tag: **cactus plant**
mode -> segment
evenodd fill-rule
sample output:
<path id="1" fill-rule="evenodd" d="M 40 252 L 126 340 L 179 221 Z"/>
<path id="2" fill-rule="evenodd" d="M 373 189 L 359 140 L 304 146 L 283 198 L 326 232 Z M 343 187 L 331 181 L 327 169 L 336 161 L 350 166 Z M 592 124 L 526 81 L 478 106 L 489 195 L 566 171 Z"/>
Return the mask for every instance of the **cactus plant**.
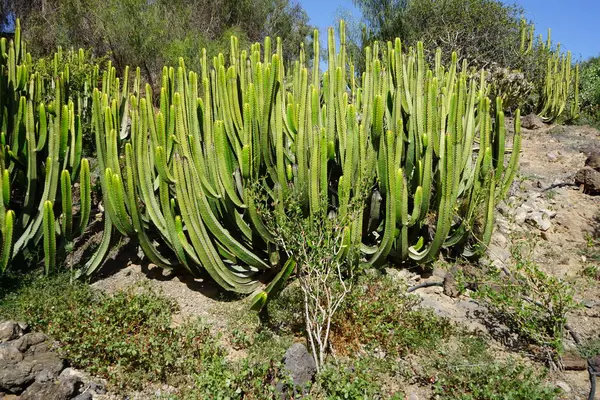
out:
<path id="1" fill-rule="evenodd" d="M 42 78 L 40 74 L 32 71 L 32 60 L 20 35 L 20 24 L 17 20 L 15 38 L 9 42 L 3 37 L 0 41 L 0 48 L 4 53 L 0 68 L 0 126 L 2 130 L 0 158 L 2 195 L 0 206 L 2 241 L 1 271 L 10 266 L 10 261 L 21 254 L 24 249 L 38 245 L 43 235 L 47 271 L 53 269 L 56 262 L 56 239 L 71 241 L 74 234 L 81 234 L 87 225 L 90 211 L 90 190 L 89 163 L 81 157 L 82 136 L 80 118 L 75 109 L 75 103 L 67 96 L 69 70 L 56 71 L 56 78 Z M 86 192 L 82 197 L 80 219 L 75 233 L 73 226 L 75 218 L 72 191 L 72 184 L 78 180 L 80 175 L 82 185 Z M 53 99 L 46 104 L 46 90 L 53 89 Z M 59 212 L 60 224 L 56 224 L 54 211 Z"/>
<path id="2" fill-rule="evenodd" d="M 447 67 L 438 61 L 432 71 L 425 64 L 423 44 L 405 51 L 400 40 L 366 48 L 366 69 L 360 78 L 348 73 L 354 70 L 346 55 L 346 43 L 342 23 L 339 50 L 330 29 L 328 40 L 328 70 L 320 74 L 318 40 L 314 41 L 312 71 L 307 65 L 303 48 L 298 59 L 286 69 L 280 39 L 272 46 L 270 38 L 242 52 L 233 36 L 228 64 L 222 54 L 209 61 L 202 51 L 200 73 L 188 71 L 182 59 L 177 67 L 163 68 L 160 98 L 155 100 L 148 85 L 143 95 L 137 78 L 130 93 L 126 84 L 120 88 L 111 65 L 104 74 L 102 89 L 92 92 L 93 121 L 106 213 L 106 234 L 111 235 L 113 225 L 119 233 L 135 237 L 151 261 L 167 269 L 179 264 L 196 274 L 203 267 L 224 290 L 254 294 L 254 308 L 261 308 L 293 271 L 295 260 L 284 255 L 267 220 L 273 212 L 286 212 L 285 199 L 293 195 L 302 205 L 304 218 L 321 218 L 331 212 L 346 224 L 338 257 L 349 256 L 342 249 L 349 245 L 360 247 L 363 260 L 372 264 L 434 261 L 443 249 L 454 249 L 466 255 L 480 254 L 487 246 L 493 226 L 493 209 L 513 178 L 518 158 L 519 129 L 515 134 L 513 154 L 505 167 L 505 133 L 501 99 L 497 99 L 494 119 L 483 70 L 480 78 L 467 76 L 467 62 L 459 67 L 456 53 Z M 364 220 L 344 218 L 351 203 L 365 201 Z M 83 270 L 91 274 L 101 263 L 101 256 Z M 275 282 L 263 288 L 261 278 L 275 275 Z M 268 201 L 258 201 L 257 188 L 266 193 Z M 122 130 L 128 115 L 131 128 Z"/>

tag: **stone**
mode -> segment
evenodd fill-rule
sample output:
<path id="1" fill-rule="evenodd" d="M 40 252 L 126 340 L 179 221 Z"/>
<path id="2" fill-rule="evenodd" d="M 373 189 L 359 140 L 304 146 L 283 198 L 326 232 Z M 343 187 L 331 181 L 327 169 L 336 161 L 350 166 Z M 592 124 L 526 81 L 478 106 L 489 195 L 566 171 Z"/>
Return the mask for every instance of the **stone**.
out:
<path id="1" fill-rule="evenodd" d="M 521 121 L 521 125 L 523 128 L 532 130 L 539 129 L 545 126 L 545 125 L 540 117 L 535 114 L 532 113 L 522 117 Z"/>
<path id="2" fill-rule="evenodd" d="M 571 387 L 565 382 L 561 381 L 557 381 L 559 382 L 556 382 L 556 386 L 560 388 L 563 392 L 568 394 L 569 393 L 572 391 Z"/>
<path id="3" fill-rule="evenodd" d="M 523 224 L 525 221 L 527 217 L 527 210 L 526 210 L 523 208 L 518 208 L 516 211 L 514 219 L 516 224 L 519 225 Z"/>
<path id="4" fill-rule="evenodd" d="M 14 344 L 17 349 L 22 352 L 26 351 L 32 346 L 40 344 L 46 341 L 47 337 L 45 334 L 36 332 L 26 334 L 15 341 Z"/>
<path id="5" fill-rule="evenodd" d="M 535 212 L 528 215 L 526 219 L 526 222 L 542 231 L 547 231 L 551 226 L 550 217 L 549 219 L 548 215 L 542 212 Z"/>
<path id="6" fill-rule="evenodd" d="M 547 152 L 546 156 L 549 162 L 553 163 L 558 161 L 561 157 L 561 156 L 560 152 L 556 151 L 553 151 L 548 153 Z"/>
<path id="7" fill-rule="evenodd" d="M 2 343 L 13 340 L 18 338 L 22 335 L 23 331 L 20 326 L 18 322 L 12 321 L 5 321 L 0 324 L 0 343 Z"/>
<path id="8" fill-rule="evenodd" d="M 315 361 L 312 355 L 302 343 L 293 343 L 288 349 L 283 357 L 284 367 L 284 372 L 288 374 L 296 387 L 304 387 L 313 380 L 317 370 Z"/>
<path id="9" fill-rule="evenodd" d="M 22 353 L 15 347 L 9 344 L 0 346 L 0 363 L 14 363 L 22 361 L 24 357 Z"/>
<path id="10" fill-rule="evenodd" d="M 587 370 L 587 360 L 584 359 L 576 355 L 568 353 L 563 356 L 561 361 L 564 369 L 567 370 L 574 370 L 583 371 Z"/>
<path id="11" fill-rule="evenodd" d="M 34 380 L 35 374 L 32 374 L 32 366 L 30 363 L 21 362 L 17 363 L 0 363 L 0 391 L 7 391 L 13 393 L 18 393 L 22 391 Z"/>
<path id="12" fill-rule="evenodd" d="M 583 186 L 583 190 L 585 194 L 595 195 L 600 194 L 600 173 L 594 169 L 590 167 L 585 167 L 577 172 L 574 178 L 576 186 L 577 185 Z"/>
<path id="13" fill-rule="evenodd" d="M 589 167 L 595 170 L 600 172 L 600 152 L 595 151 L 591 153 L 588 157 L 585 162 L 585 166 Z"/>
<path id="14" fill-rule="evenodd" d="M 63 379 L 56 381 L 51 381 L 43 383 L 35 382 L 28 387 L 20 396 L 19 400 L 67 400 L 72 399 L 78 390 L 78 382 L 71 379 Z"/>

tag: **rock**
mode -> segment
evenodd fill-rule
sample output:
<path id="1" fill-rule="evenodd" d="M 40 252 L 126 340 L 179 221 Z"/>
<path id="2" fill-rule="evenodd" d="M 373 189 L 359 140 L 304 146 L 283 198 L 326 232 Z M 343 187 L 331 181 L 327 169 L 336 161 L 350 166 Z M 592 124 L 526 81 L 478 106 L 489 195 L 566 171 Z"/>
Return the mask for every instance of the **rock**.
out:
<path id="1" fill-rule="evenodd" d="M 527 217 L 527 210 L 523 208 L 519 207 L 516 211 L 514 219 L 516 224 L 519 225 L 523 224 L 525 221 Z"/>
<path id="2" fill-rule="evenodd" d="M 37 332 L 33 332 L 35 333 L 30 333 L 26 334 L 15 341 L 14 345 L 19 351 L 24 352 L 28 350 L 32 346 L 40 344 L 47 340 L 47 336 L 45 334 Z"/>
<path id="3" fill-rule="evenodd" d="M 556 151 L 553 151 L 546 154 L 548 161 L 553 163 L 558 161 L 561 157 L 561 156 L 560 152 Z"/>
<path id="4" fill-rule="evenodd" d="M 102 383 L 91 381 L 91 378 L 85 373 L 74 368 L 68 368 L 64 369 L 60 374 L 59 379 L 72 379 L 78 381 L 82 383 L 82 395 L 85 394 L 90 393 L 91 395 L 96 394 L 105 394 L 106 392 L 105 385 Z M 87 397 L 83 397 L 79 400 L 83 400 Z"/>
<path id="5" fill-rule="evenodd" d="M 22 353 L 15 347 L 9 344 L 0 346 L 0 363 L 14 363 L 22 361 L 24 357 Z"/>
<path id="6" fill-rule="evenodd" d="M 556 386 L 560 388 L 564 393 L 570 393 L 572 390 L 570 386 L 565 382 L 561 381 L 557 381 L 559 382 L 556 382 Z"/>
<path id="7" fill-rule="evenodd" d="M 592 195 L 600 194 L 600 173 L 594 169 L 590 167 L 585 167 L 577 172 L 575 175 L 575 184 L 583 186 L 584 193 Z"/>
<path id="8" fill-rule="evenodd" d="M 543 231 L 547 231 L 551 227 L 551 223 L 548 214 L 541 212 L 535 212 L 529 214 L 526 219 L 526 222 L 535 227 Z"/>
<path id="9" fill-rule="evenodd" d="M 62 379 L 57 381 L 51 381 L 43 383 L 35 382 L 28 387 L 21 395 L 20 400 L 68 400 L 74 397 L 77 394 L 79 382 L 71 379 Z"/>
<path id="10" fill-rule="evenodd" d="M 408 400 L 419 400 L 419 397 L 414 393 L 409 394 L 406 398 Z"/>
<path id="11" fill-rule="evenodd" d="M 542 119 L 538 116 L 532 113 L 526 116 L 522 117 L 521 122 L 521 126 L 524 128 L 528 129 L 533 130 L 541 128 L 545 126 Z"/>
<path id="12" fill-rule="evenodd" d="M 24 390 L 26 386 L 34 380 L 35 375 L 31 372 L 32 365 L 28 363 L 20 362 L 15 364 L 11 363 L 0 363 L 0 391 L 7 391 L 13 393 L 18 393 Z"/>
<path id="13" fill-rule="evenodd" d="M 16 339 L 22 335 L 23 331 L 21 327 L 18 322 L 12 321 L 5 321 L 0 324 L 0 343 L 2 343 Z"/>
<path id="14" fill-rule="evenodd" d="M 455 277 L 458 270 L 459 269 L 455 267 L 445 275 L 443 282 L 443 293 L 448 296 L 455 298 L 460 295 Z"/>
<path id="15" fill-rule="evenodd" d="M 598 355 L 594 357 L 589 359 L 588 362 L 588 363 L 590 367 L 596 374 L 600 373 L 600 355 Z"/>
<path id="16" fill-rule="evenodd" d="M 587 370 L 587 361 L 584 359 L 576 355 L 567 353 L 563 356 L 561 361 L 563 366 L 565 370 L 574 370 L 583 371 Z"/>
<path id="17" fill-rule="evenodd" d="M 595 151 L 589 155 L 585 162 L 585 166 L 589 167 L 595 170 L 600 172 L 600 152 Z"/>
<path id="18" fill-rule="evenodd" d="M 300 343 L 294 343 L 287 350 L 283 358 L 284 366 L 284 370 L 292 379 L 295 386 L 304 387 L 308 383 L 312 381 L 316 373 L 316 366 L 314 358 L 304 345 Z"/>

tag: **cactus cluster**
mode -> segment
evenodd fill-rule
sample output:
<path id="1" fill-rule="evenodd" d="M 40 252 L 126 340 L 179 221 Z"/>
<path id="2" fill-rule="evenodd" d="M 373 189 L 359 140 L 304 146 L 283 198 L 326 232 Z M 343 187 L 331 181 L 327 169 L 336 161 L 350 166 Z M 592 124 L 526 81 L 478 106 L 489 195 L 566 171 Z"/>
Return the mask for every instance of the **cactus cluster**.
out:
<path id="1" fill-rule="evenodd" d="M 534 24 L 528 25 L 523 20 L 521 24 L 521 42 L 520 51 L 525 56 L 534 55 L 537 51 L 537 56 L 546 61 L 546 65 L 542 81 L 537 88 L 538 92 L 537 113 L 547 122 L 551 122 L 562 116 L 566 109 L 568 119 L 573 120 L 579 118 L 579 63 L 573 66 L 571 52 L 561 53 L 561 47 L 559 42 L 554 48 L 551 38 L 551 29 L 548 29 L 547 38 L 544 42 L 542 35 L 537 37 L 537 46 L 534 46 Z"/>
<path id="2" fill-rule="evenodd" d="M 332 28 L 328 37 L 328 71 L 320 73 L 318 31 L 314 33 L 313 57 L 309 63 L 303 48 L 297 61 L 287 66 L 282 57 L 282 42 L 268 39 L 243 51 L 233 36 L 228 59 L 221 54 L 210 61 L 203 50 L 201 73 L 188 71 L 182 59 L 176 68 L 163 68 L 160 96 L 154 100 L 150 86 L 142 90 L 138 72 L 130 89 L 126 70 L 121 83 L 112 66 L 104 72 L 102 88 L 92 93 L 92 124 L 95 135 L 106 214 L 103 244 L 107 249 L 113 230 L 136 238 L 150 261 L 166 269 L 180 264 L 195 274 L 204 268 L 223 289 L 240 293 L 255 293 L 255 303 L 259 309 L 295 268 L 295 259 L 285 257 L 269 227 L 268 215 L 253 193 L 257 184 L 268 192 L 267 208 L 285 213 L 285 200 L 292 192 L 304 207 L 304 218 L 321 218 L 333 213 L 345 221 L 342 242 L 360 247 L 362 260 L 371 264 L 433 261 L 445 247 L 469 256 L 483 251 L 491 237 L 494 207 L 510 185 L 517 167 L 520 139 L 519 117 L 515 119 L 515 133 L 511 158 L 505 157 L 507 141 L 501 99 L 497 98 L 493 114 L 483 71 L 478 79 L 468 77 L 466 61 L 459 67 L 455 53 L 449 66 L 443 66 L 440 52 L 432 69 L 425 64 L 422 44 L 403 52 L 401 40 L 366 48 L 366 71 L 358 78 L 347 55 L 343 21 L 337 50 Z M 362 218 L 343 218 L 351 202 L 365 197 L 365 186 L 369 189 Z M 102 263 L 102 251 L 83 268 L 90 274 Z M 263 289 L 263 280 L 279 269 L 277 276 Z M 337 257 L 347 257 L 342 248 Z"/>
<path id="3" fill-rule="evenodd" d="M 10 264 L 11 260 L 32 246 L 38 245 L 43 237 L 46 272 L 55 267 L 57 250 L 57 235 L 61 241 L 70 241 L 85 230 L 89 218 L 91 205 L 90 168 L 88 160 L 81 157 L 82 141 L 80 116 L 76 112 L 75 103 L 67 98 L 68 69 L 59 72 L 51 82 L 47 82 L 36 72 L 32 72 L 32 59 L 21 39 L 20 25 L 17 19 L 14 39 L 9 42 L 3 37 L 0 41 L 0 53 L 2 57 L 0 68 L 0 178 L 3 194 L 0 204 L 0 224 L 2 235 L 2 250 L 0 270 L 4 272 Z M 72 182 L 80 180 L 80 205 L 73 205 Z M 74 216 L 75 208 L 80 211 Z"/>

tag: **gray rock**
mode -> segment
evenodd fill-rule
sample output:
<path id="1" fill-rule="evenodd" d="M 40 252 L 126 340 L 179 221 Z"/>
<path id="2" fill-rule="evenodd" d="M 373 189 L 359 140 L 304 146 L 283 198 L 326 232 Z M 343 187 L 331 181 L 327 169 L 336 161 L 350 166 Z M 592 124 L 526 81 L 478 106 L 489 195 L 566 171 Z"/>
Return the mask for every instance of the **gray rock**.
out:
<path id="1" fill-rule="evenodd" d="M 38 376 L 36 375 L 46 369 L 53 377 L 58 377 L 60 373 L 64 368 L 65 365 L 63 360 L 56 354 L 51 352 L 36 354 L 25 358 L 20 364 L 30 364 L 33 377 Z"/>
<path id="2" fill-rule="evenodd" d="M 28 350 L 32 346 L 40 344 L 47 340 L 47 336 L 45 334 L 37 332 L 33 332 L 35 333 L 30 333 L 26 334 L 15 341 L 14 345 L 19 351 L 24 352 Z"/>
<path id="3" fill-rule="evenodd" d="M 585 167 L 577 172 L 575 175 L 575 183 L 578 185 L 582 185 L 585 193 L 589 194 L 594 195 L 600 194 L 600 172 L 597 171 L 590 167 Z"/>
<path id="4" fill-rule="evenodd" d="M 544 127 L 545 125 L 540 117 L 535 114 L 531 113 L 526 116 L 522 117 L 521 122 L 521 126 L 524 128 L 532 130 L 538 129 Z"/>
<path id="5" fill-rule="evenodd" d="M 43 383 L 35 382 L 28 387 L 21 395 L 20 400 L 68 400 L 72 398 L 76 395 L 78 388 L 78 382 L 71 379 L 62 379 L 57 381 L 51 381 Z"/>
<path id="6" fill-rule="evenodd" d="M 541 212 L 534 212 L 527 215 L 526 222 L 542 231 L 547 231 L 551 227 L 551 223 L 548 214 Z"/>
<path id="7" fill-rule="evenodd" d="M 87 374 L 74 368 L 68 368 L 63 369 L 59 376 L 60 379 L 71 379 L 82 382 L 82 394 L 88 393 L 93 394 L 102 394 L 106 393 L 106 390 L 104 384 L 97 382 L 93 382 Z"/>
<path id="8" fill-rule="evenodd" d="M 22 391 L 39 376 L 39 381 L 47 381 L 56 378 L 64 367 L 64 361 L 53 353 L 42 353 L 24 357 L 20 362 L 7 362 L 9 361 L 0 362 L 0 391 L 6 391 L 14 393 L 18 393 Z"/>
<path id="9" fill-rule="evenodd" d="M 0 324 L 0 343 L 2 343 L 16 339 L 22 335 L 23 331 L 21 327 L 18 322 L 12 321 L 5 321 Z"/>
<path id="10" fill-rule="evenodd" d="M 516 210 L 515 217 L 515 223 L 518 225 L 520 225 L 525 222 L 525 221 L 527 217 L 527 210 L 526 210 L 523 208 L 519 208 Z"/>
<path id="11" fill-rule="evenodd" d="M 284 363 L 284 368 L 289 374 L 295 385 L 303 386 L 304 385 L 311 381 L 316 373 L 316 364 L 312 355 L 302 343 L 294 343 L 286 352 L 283 359 Z"/>
<path id="12" fill-rule="evenodd" d="M 0 363 L 13 363 L 20 362 L 24 357 L 22 353 L 15 347 L 10 344 L 0 345 Z"/>
<path id="13" fill-rule="evenodd" d="M 286 352 L 283 358 L 284 366 L 283 370 L 293 381 L 294 387 L 287 387 L 282 383 L 277 384 L 276 389 L 279 394 L 281 399 L 286 399 L 290 398 L 290 394 L 298 392 L 298 389 L 302 390 L 306 388 L 308 383 L 312 381 L 316 373 L 316 365 L 313 357 L 302 343 L 294 343 Z"/>
<path id="14" fill-rule="evenodd" d="M 20 362 L 18 363 L 0 363 L 0 391 L 6 391 L 12 393 L 18 393 L 25 389 L 26 386 L 34 380 L 35 374 L 32 374 L 32 366 L 30 363 Z"/>

